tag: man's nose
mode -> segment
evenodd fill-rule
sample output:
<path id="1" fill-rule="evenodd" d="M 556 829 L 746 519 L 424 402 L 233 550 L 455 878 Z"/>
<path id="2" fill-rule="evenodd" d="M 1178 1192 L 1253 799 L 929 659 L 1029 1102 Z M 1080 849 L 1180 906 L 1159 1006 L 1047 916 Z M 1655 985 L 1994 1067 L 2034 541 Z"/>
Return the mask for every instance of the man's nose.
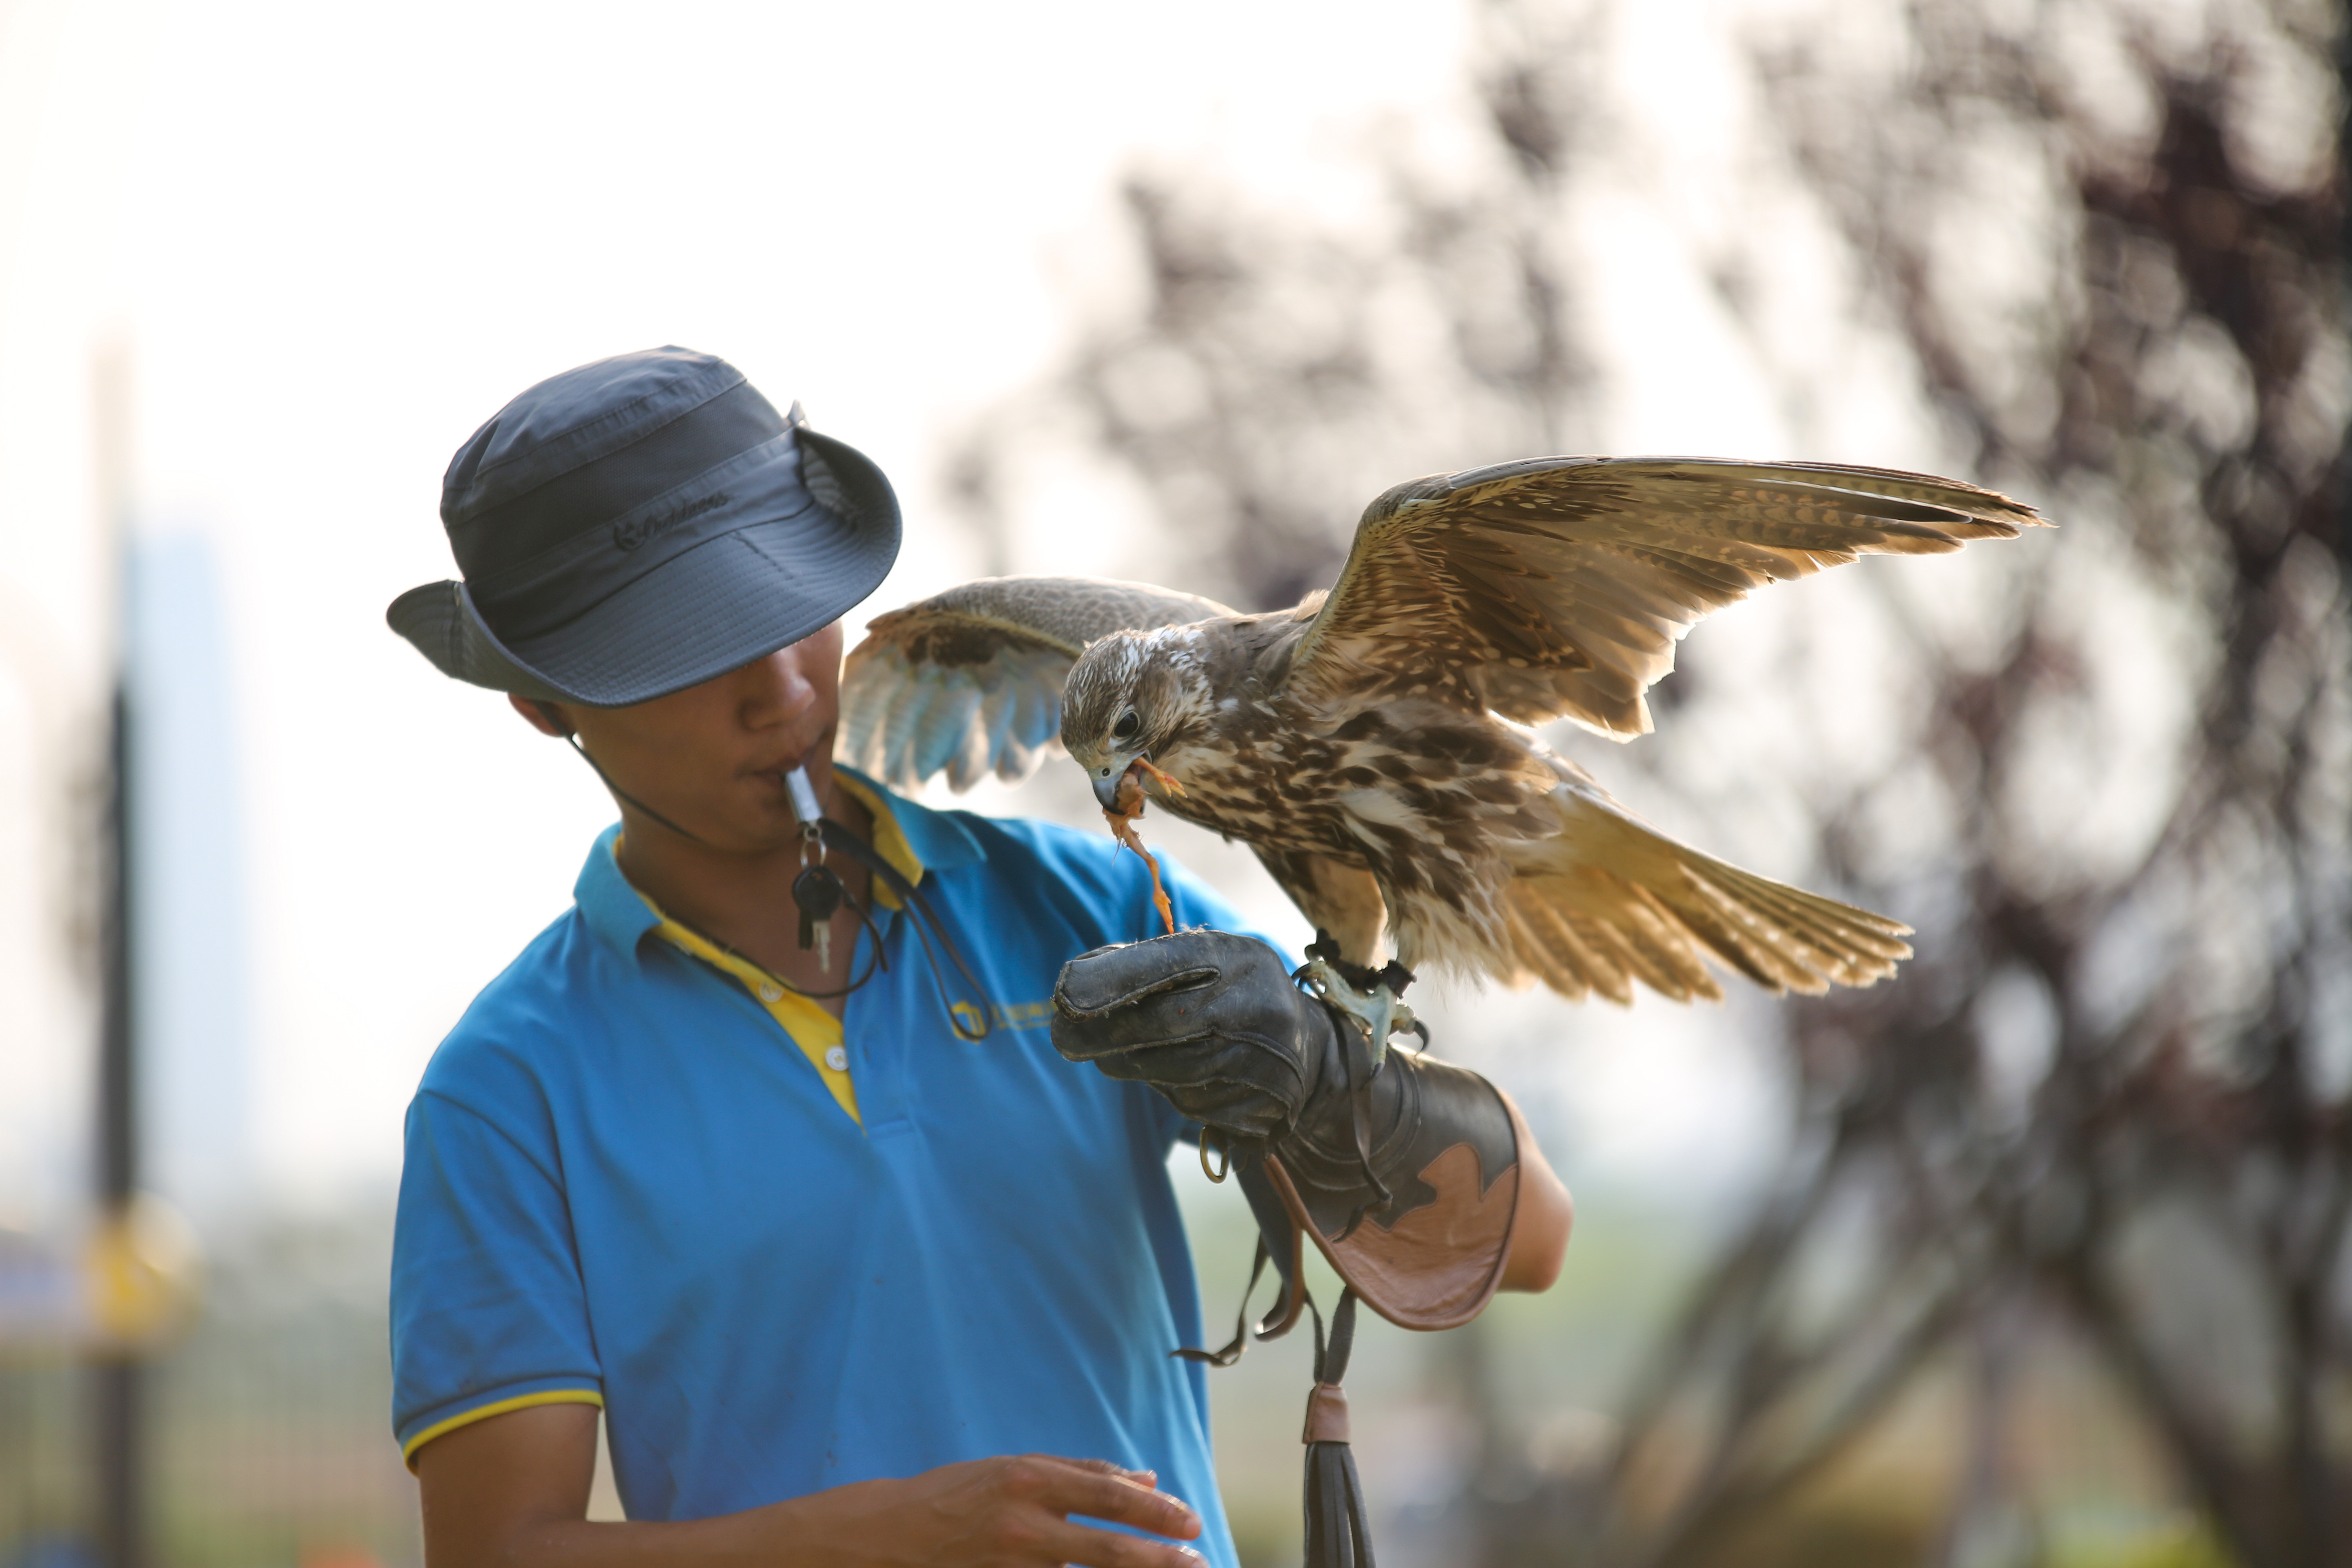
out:
<path id="1" fill-rule="evenodd" d="M 817 687 L 801 663 L 795 644 L 742 668 L 737 674 L 740 686 L 739 710 L 747 728 L 760 728 L 790 721 L 802 716 L 817 700 Z"/>

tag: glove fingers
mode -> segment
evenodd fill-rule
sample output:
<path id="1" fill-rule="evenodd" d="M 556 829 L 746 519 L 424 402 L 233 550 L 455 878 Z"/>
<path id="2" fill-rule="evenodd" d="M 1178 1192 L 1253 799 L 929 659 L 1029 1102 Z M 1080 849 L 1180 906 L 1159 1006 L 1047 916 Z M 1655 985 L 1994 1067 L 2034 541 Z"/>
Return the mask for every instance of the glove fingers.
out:
<path id="1" fill-rule="evenodd" d="M 1109 1078 L 1151 1084 L 1188 1118 L 1244 1137 L 1268 1138 L 1287 1127 L 1293 1111 L 1305 1096 L 1305 1088 L 1290 1056 L 1262 1038 L 1216 1036 L 1197 1044 L 1150 1045 L 1093 1056 L 1094 1065 Z M 1057 1037 L 1056 1047 L 1072 1055 Z"/>
<path id="2" fill-rule="evenodd" d="M 1287 973 L 1270 949 L 1254 939 L 1213 931 L 1190 931 L 1136 942 L 1097 948 L 1065 963 L 1055 992 L 1058 1007 L 1071 1016 L 1089 1016 L 1155 992 L 1255 982 L 1277 976 L 1286 983 Z"/>
<path id="3" fill-rule="evenodd" d="M 1088 1019 L 1157 994 L 1213 986 L 1221 974 L 1215 953 L 1204 951 L 1195 938 L 1204 933 L 1181 933 L 1181 945 L 1163 946 L 1169 938 L 1097 949 L 1069 961 L 1063 968 L 1054 994 L 1058 1013 L 1069 1017 Z"/>
<path id="4" fill-rule="evenodd" d="M 1237 1138 L 1267 1141 L 1286 1130 L 1289 1122 L 1282 1105 L 1261 1086 L 1228 1081 L 1183 1088 L 1163 1088 L 1161 1091 L 1183 1116 Z"/>
<path id="5" fill-rule="evenodd" d="M 1285 1128 L 1310 1089 L 1300 1032 L 1307 1021 L 1329 1029 L 1318 1005 L 1300 996 L 1277 954 L 1256 939 L 1197 930 L 1093 951 L 1066 963 L 1056 985 L 1051 1031 L 1055 1049 L 1070 1060 L 1092 1063 L 1110 1077 L 1150 1083 L 1188 1117 L 1242 1137 L 1268 1138 Z"/>

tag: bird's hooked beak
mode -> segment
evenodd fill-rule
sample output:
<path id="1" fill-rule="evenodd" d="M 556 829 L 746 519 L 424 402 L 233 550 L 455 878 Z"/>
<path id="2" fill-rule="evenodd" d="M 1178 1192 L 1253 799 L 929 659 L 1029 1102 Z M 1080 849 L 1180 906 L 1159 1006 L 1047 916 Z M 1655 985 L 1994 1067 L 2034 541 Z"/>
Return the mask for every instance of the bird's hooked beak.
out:
<path id="1" fill-rule="evenodd" d="M 1101 769 L 1089 769 L 1090 782 L 1099 805 L 1107 812 L 1117 813 L 1119 794 L 1127 778 L 1137 771 L 1138 761 L 1148 761 L 1148 754 L 1139 752 L 1128 758 L 1124 766 L 1116 766 L 1121 761 L 1116 754 L 1108 760 L 1113 766 L 1107 777 Z"/>

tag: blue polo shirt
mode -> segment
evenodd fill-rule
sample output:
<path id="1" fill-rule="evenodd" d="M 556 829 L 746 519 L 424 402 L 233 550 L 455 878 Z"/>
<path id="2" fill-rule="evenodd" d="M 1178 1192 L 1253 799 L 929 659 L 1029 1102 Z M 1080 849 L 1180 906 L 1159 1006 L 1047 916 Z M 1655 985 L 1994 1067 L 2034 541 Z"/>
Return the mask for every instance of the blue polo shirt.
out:
<path id="1" fill-rule="evenodd" d="M 1049 1042 L 1050 994 L 1061 964 L 1080 951 L 1152 931 L 1147 870 L 1107 838 L 1040 823 L 933 812 L 868 786 L 879 846 L 908 868 L 982 981 L 994 1027 L 976 1044 L 954 1034 L 907 913 L 877 910 L 887 967 L 850 996 L 835 1041 L 814 1039 L 748 979 L 689 951 L 619 872 L 609 830 L 588 854 L 571 909 L 479 995 L 433 1057 L 409 1110 L 391 1285 L 395 1431 L 407 1453 L 468 1421 L 540 1403 L 601 1404 L 621 1499 L 632 1519 L 690 1520 L 988 1455 L 1040 1451 L 1152 1469 L 1204 1518 L 1203 1554 L 1229 1565 L 1234 1555 L 1214 1484 L 1202 1369 L 1168 1352 L 1202 1341 L 1194 1275 L 1165 1163 L 1185 1124 L 1157 1092 L 1063 1060 Z M 1242 929 L 1232 909 L 1172 865 L 1164 868 L 1180 923 Z"/>

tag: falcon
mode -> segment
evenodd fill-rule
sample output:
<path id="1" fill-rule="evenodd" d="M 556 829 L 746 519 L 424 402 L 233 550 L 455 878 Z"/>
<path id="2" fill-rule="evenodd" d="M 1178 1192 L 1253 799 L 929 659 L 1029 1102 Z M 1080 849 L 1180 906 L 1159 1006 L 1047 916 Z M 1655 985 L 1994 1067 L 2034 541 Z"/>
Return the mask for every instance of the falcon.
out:
<path id="1" fill-rule="evenodd" d="M 1391 958 L 1410 972 L 1433 968 L 1630 1004 L 1635 981 L 1677 1002 L 1722 996 L 1709 959 L 1774 994 L 1873 984 L 1910 954 L 1903 923 L 1737 868 L 1655 831 L 1538 738 L 1533 727 L 1563 719 L 1622 742 L 1652 730 L 1645 689 L 1672 668 L 1675 644 L 1699 618 L 1761 586 L 1874 553 L 1936 554 L 2042 523 L 2032 508 L 1965 482 L 1871 468 L 1691 458 L 1546 458 L 1412 480 L 1387 490 L 1364 511 L 1339 582 L 1290 608 L 1250 615 L 1154 585 L 1068 577 L 999 577 L 968 584 L 876 618 L 844 666 L 844 759 L 905 791 L 944 773 L 958 791 L 989 773 L 1017 782 L 1057 748 L 1084 768 L 1115 826 L 1142 786 L 1166 811 L 1249 846 L 1282 889 L 1360 973 Z"/>

